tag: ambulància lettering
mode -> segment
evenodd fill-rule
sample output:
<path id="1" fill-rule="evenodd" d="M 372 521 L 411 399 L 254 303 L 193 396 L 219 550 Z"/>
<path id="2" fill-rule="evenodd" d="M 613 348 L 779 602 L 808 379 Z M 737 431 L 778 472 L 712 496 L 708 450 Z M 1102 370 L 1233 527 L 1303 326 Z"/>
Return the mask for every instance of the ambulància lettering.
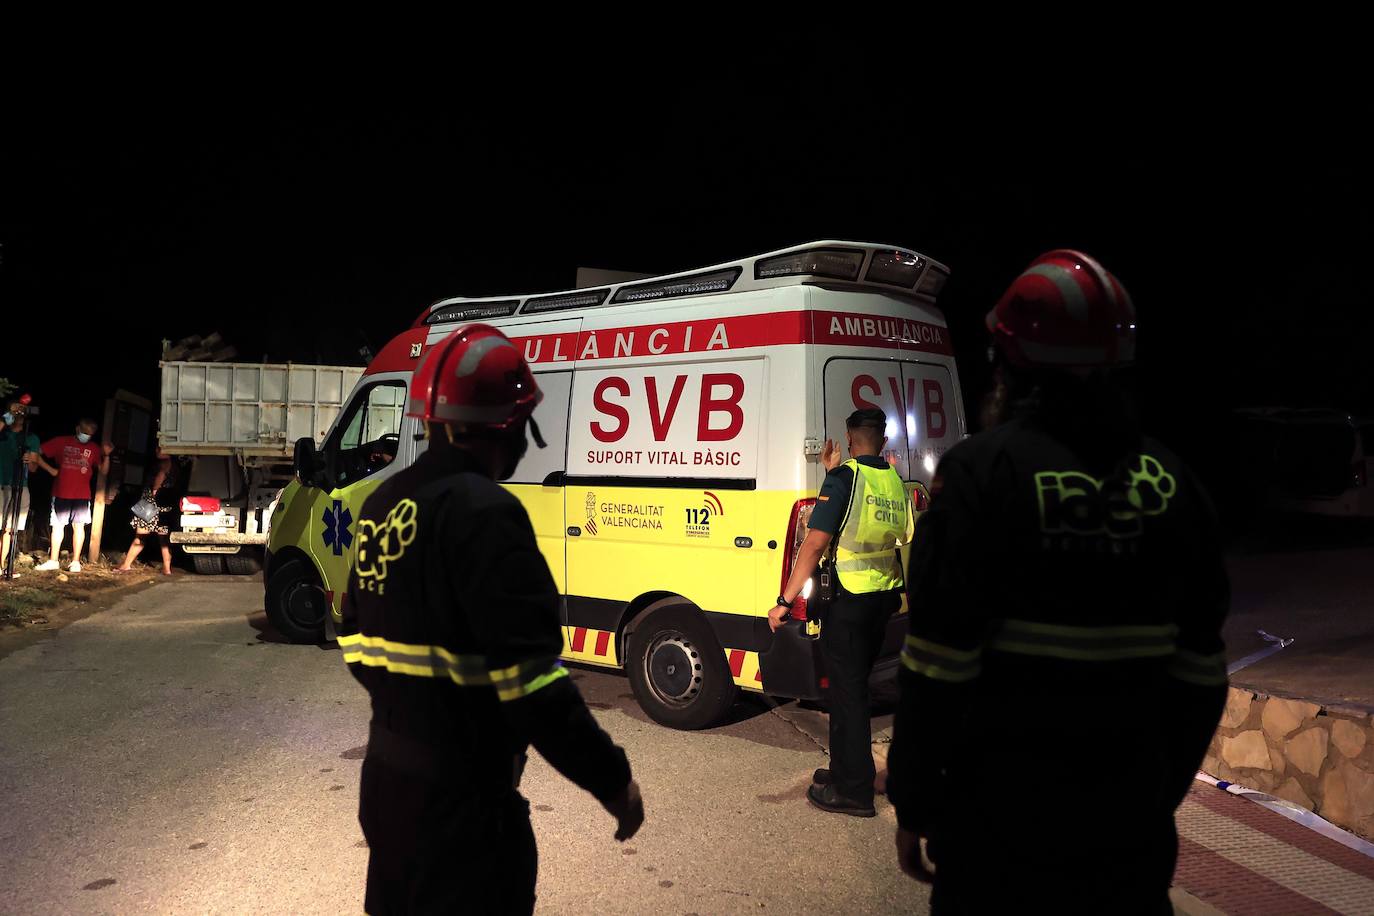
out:
<path id="1" fill-rule="evenodd" d="M 731 349 L 726 323 L 716 321 L 708 334 L 705 328 L 689 323 L 651 328 L 642 327 L 624 330 L 590 330 L 579 341 L 573 335 L 552 335 L 523 338 L 525 359 L 531 363 L 566 361 L 573 358 L 583 361 L 605 358 L 617 358 L 692 352 L 695 335 L 697 348 L 707 351 Z M 546 354 L 544 347 L 546 339 L 551 347 Z"/>
<path id="2" fill-rule="evenodd" d="M 857 316 L 836 316 L 832 316 L 829 330 L 831 335 L 855 337 L 875 337 L 888 340 L 895 339 L 940 345 L 945 342 L 939 326 L 918 322 L 900 321 L 896 319 L 873 318 Z"/>

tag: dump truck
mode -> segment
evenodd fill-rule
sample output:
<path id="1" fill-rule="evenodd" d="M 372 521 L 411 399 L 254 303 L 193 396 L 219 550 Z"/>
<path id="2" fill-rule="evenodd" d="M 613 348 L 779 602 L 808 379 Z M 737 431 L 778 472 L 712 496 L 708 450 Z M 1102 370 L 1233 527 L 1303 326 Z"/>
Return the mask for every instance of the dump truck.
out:
<path id="1" fill-rule="evenodd" d="M 297 440 L 309 437 L 321 442 L 362 373 L 363 367 L 290 364 L 162 361 L 161 367 L 161 405 L 158 444 L 167 455 L 189 459 L 189 479 L 179 506 L 179 524 L 173 526 L 170 541 L 191 557 L 197 573 L 253 574 L 260 571 L 272 513 L 282 488 L 293 478 L 293 451 Z"/>

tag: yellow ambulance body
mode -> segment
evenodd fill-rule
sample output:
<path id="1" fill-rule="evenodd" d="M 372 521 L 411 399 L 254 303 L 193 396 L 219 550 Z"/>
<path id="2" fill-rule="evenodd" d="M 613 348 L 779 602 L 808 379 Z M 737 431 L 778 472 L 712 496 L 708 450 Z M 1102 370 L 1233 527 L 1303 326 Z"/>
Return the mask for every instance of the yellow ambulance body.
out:
<path id="1" fill-rule="evenodd" d="M 965 418 L 947 327 L 934 302 L 949 269 L 909 250 L 849 242 L 818 242 L 696 271 L 564 293 L 440 301 L 376 357 L 317 453 L 311 441 L 298 444 L 298 479 L 285 490 L 273 518 L 265 578 L 267 614 L 293 640 L 319 640 L 339 617 L 357 516 L 365 496 L 424 449 L 417 422 L 403 416 L 410 376 L 423 350 L 465 322 L 496 325 L 521 347 L 545 395 L 535 415 L 549 448 L 531 448 L 507 486 L 528 510 L 539 544 L 563 596 L 565 659 L 626 670 L 638 701 L 657 722 L 686 729 L 718 722 L 741 689 L 788 697 L 819 698 L 824 679 L 818 648 L 805 620 L 793 620 L 774 636 L 765 619 L 788 574 L 824 472 L 818 457 L 826 437 L 844 442 L 844 418 L 857 407 L 880 406 L 889 416 L 887 457 L 907 482 L 918 506 L 940 455 L 964 436 Z M 899 613 L 892 621 L 880 664 L 894 663 L 906 625 Z"/>

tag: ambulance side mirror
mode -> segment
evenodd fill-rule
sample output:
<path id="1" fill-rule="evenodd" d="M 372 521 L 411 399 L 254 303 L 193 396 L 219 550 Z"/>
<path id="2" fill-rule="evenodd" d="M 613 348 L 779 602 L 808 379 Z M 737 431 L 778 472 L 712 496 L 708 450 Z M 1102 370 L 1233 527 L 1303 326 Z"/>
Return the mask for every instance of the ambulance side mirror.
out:
<path id="1" fill-rule="evenodd" d="M 322 487 L 321 479 L 323 470 L 322 463 L 316 449 L 315 441 L 309 437 L 302 437 L 296 441 L 293 456 L 293 468 L 296 479 L 304 487 Z"/>

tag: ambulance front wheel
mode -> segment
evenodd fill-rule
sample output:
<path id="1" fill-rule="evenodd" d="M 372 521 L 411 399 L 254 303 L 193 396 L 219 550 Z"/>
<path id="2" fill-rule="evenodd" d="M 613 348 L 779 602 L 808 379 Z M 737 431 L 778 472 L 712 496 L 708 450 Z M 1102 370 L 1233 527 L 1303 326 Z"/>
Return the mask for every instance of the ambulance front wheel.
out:
<path id="1" fill-rule="evenodd" d="M 312 568 L 304 560 L 293 558 L 280 563 L 267 578 L 265 590 L 265 611 L 269 620 L 279 633 L 293 643 L 319 644 L 325 637 L 325 616 L 328 612 L 328 599 L 321 588 Z"/>
<path id="2" fill-rule="evenodd" d="M 695 607 L 679 599 L 669 599 L 651 607 L 630 635 L 626 665 L 633 693 L 640 705 L 651 718 L 665 726 L 687 730 L 706 728 L 719 722 L 733 706 L 737 693 L 724 654 L 709 625 Z"/>

